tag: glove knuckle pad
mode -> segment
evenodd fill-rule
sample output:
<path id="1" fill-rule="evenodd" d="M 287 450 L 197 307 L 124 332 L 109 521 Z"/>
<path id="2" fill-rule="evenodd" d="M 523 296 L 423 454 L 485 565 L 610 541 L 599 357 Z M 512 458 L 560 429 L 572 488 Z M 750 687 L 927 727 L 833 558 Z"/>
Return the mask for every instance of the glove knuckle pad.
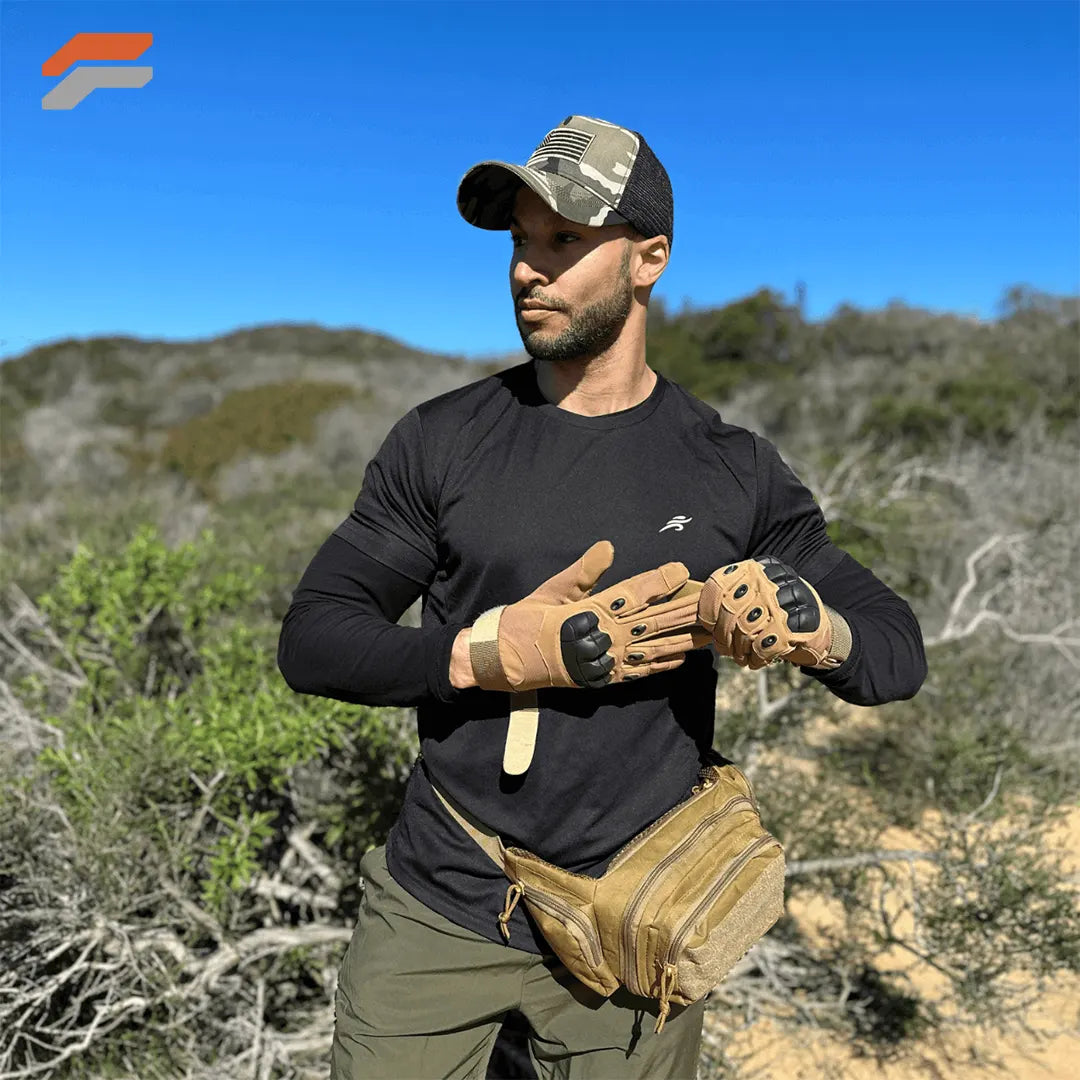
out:
<path id="1" fill-rule="evenodd" d="M 794 570 L 787 564 L 772 556 L 759 556 L 755 560 L 761 564 L 767 577 L 772 581 L 777 583 L 798 577 Z"/>
<path id="2" fill-rule="evenodd" d="M 582 687 L 603 685 L 615 662 L 607 651 L 612 644 L 610 636 L 599 629 L 595 614 L 591 612 L 582 612 L 569 617 L 563 624 L 560 633 L 560 650 L 564 667 L 575 684 Z"/>
<path id="3" fill-rule="evenodd" d="M 791 631 L 799 633 L 810 633 L 816 631 L 821 623 L 821 613 L 817 603 L 806 583 L 799 579 L 790 585 L 785 586 L 778 598 L 786 614 L 788 627 Z"/>
<path id="4" fill-rule="evenodd" d="M 606 635 L 599 636 L 593 631 L 587 637 L 566 643 L 583 662 L 593 660 L 601 656 L 606 652 L 610 642 Z"/>
<path id="5" fill-rule="evenodd" d="M 777 588 L 776 600 L 785 613 L 788 630 L 797 633 L 812 633 L 819 628 L 821 621 L 820 609 L 808 585 L 792 567 L 773 556 L 761 556 L 756 560 L 762 565 L 764 574 Z"/>
<path id="6" fill-rule="evenodd" d="M 563 663 L 568 674 L 575 684 L 579 686 L 585 686 L 605 674 L 601 659 L 595 657 L 583 656 L 576 642 L 569 643 L 563 642 L 561 651 Z"/>
<path id="7" fill-rule="evenodd" d="M 580 666 L 582 671 L 588 681 L 592 681 L 598 678 L 604 677 L 608 671 L 607 667 L 597 659 L 593 659 L 585 662 Z"/>
<path id="8" fill-rule="evenodd" d="M 598 616 L 593 612 L 587 610 L 578 612 L 568 617 L 562 624 L 560 632 L 560 640 L 564 643 L 571 642 L 585 637 L 599 626 Z"/>

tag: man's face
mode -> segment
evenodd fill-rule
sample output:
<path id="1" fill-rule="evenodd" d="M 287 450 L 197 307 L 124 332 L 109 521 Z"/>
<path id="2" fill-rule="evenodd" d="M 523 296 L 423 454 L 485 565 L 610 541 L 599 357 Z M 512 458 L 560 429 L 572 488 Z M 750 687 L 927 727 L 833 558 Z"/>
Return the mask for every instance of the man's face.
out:
<path id="1" fill-rule="evenodd" d="M 538 361 L 588 360 L 606 350 L 617 340 L 632 308 L 633 294 L 630 272 L 632 245 L 627 238 L 625 226 L 582 226 L 553 212 L 530 188 L 522 186 L 516 197 L 510 231 L 512 246 L 510 280 L 518 328 L 526 351 Z M 548 310 L 529 310 L 520 306 L 524 300 L 545 304 Z"/>

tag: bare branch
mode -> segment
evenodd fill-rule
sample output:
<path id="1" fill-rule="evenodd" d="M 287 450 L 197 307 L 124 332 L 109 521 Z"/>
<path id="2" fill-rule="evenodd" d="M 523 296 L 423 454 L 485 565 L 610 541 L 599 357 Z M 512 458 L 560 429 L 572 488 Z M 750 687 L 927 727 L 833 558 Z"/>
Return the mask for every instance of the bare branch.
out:
<path id="1" fill-rule="evenodd" d="M 940 853 L 931 851 L 897 850 L 884 850 L 853 855 L 830 857 L 808 860 L 797 860 L 787 864 L 785 877 L 793 877 L 844 869 L 853 869 L 880 865 L 890 861 L 925 862 L 940 862 L 943 857 Z"/>

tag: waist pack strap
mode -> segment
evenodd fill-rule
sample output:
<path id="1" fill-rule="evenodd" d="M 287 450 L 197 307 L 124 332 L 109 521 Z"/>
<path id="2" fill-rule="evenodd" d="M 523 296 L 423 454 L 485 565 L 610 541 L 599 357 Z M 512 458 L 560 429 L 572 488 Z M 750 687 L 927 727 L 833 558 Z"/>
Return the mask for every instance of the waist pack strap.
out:
<path id="1" fill-rule="evenodd" d="M 454 801 L 438 787 L 429 774 L 428 779 L 432 788 L 454 818 L 485 852 L 505 874 L 505 849 L 500 837 Z"/>

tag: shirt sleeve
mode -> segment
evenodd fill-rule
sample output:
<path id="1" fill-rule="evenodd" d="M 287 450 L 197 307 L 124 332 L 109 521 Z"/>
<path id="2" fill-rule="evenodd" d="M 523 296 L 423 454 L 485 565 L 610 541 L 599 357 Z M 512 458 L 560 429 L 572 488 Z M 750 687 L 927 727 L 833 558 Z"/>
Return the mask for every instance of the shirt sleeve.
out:
<path id="1" fill-rule="evenodd" d="M 770 554 L 788 564 L 815 587 L 824 602 L 845 617 L 852 634 L 852 648 L 846 660 L 835 670 L 800 667 L 801 672 L 818 680 L 835 695 L 852 704 L 868 706 L 914 697 L 926 677 L 927 666 L 921 629 L 910 606 L 874 574 L 828 538 L 824 515 L 808 488 L 797 477 L 770 441 L 754 433 L 758 488 L 755 519 L 747 558 Z"/>
<path id="2" fill-rule="evenodd" d="M 282 623 L 278 646 L 278 668 L 290 687 L 297 692 L 373 706 L 414 706 L 433 700 L 451 703 L 470 691 L 454 688 L 449 680 L 449 665 L 454 639 L 466 623 L 454 623 L 426 629 L 395 625 L 422 590 L 414 581 L 370 557 L 333 533 L 323 544 L 303 574 Z"/>
<path id="3" fill-rule="evenodd" d="M 418 411 L 414 407 L 395 424 L 366 468 L 361 490 L 349 515 L 334 532 L 365 554 L 425 588 L 430 585 L 437 567 L 437 515 L 435 489 L 425 448 L 424 435 Z"/>
<path id="4" fill-rule="evenodd" d="M 928 670 L 922 630 L 910 605 L 847 552 L 843 552 L 840 562 L 821 579 L 808 578 L 826 604 L 841 614 L 848 623 L 852 637 L 852 648 L 847 658 L 838 668 L 830 670 L 800 667 L 800 671 L 818 680 L 836 696 L 852 704 L 870 706 L 913 697 L 925 681 Z"/>
<path id="5" fill-rule="evenodd" d="M 465 692 L 449 683 L 449 663 L 454 640 L 466 622 L 424 629 L 395 625 L 405 610 L 429 588 L 437 569 L 437 515 L 434 485 L 418 410 L 412 409 L 395 424 L 365 470 L 362 488 L 349 515 L 328 537 L 307 568 L 291 600 L 279 634 L 278 667 L 286 681 L 294 691 L 368 705 L 414 706 L 430 700 L 452 702 Z"/>
<path id="6" fill-rule="evenodd" d="M 801 482 L 770 441 L 753 432 L 757 483 L 756 508 L 747 557 L 770 555 L 788 564 L 811 583 L 823 577 L 839 563 L 846 553 L 833 543 L 827 533 L 824 515 L 808 488 Z"/>

